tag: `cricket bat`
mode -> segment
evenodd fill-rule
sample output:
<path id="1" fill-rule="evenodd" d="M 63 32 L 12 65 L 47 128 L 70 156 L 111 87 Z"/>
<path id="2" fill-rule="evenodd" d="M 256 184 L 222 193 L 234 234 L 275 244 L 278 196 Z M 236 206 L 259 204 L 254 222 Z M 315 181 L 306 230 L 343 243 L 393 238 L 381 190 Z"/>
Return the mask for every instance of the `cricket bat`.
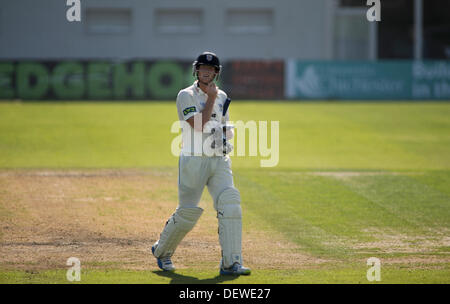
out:
<path id="1" fill-rule="evenodd" d="M 223 127 L 222 137 L 223 141 L 223 154 L 225 157 L 226 153 L 226 133 L 227 129 L 226 124 L 226 120 Z M 223 116 L 224 118 L 228 110 L 229 106 L 231 102 L 231 99 L 227 97 L 224 103 L 223 108 L 222 118 Z"/>

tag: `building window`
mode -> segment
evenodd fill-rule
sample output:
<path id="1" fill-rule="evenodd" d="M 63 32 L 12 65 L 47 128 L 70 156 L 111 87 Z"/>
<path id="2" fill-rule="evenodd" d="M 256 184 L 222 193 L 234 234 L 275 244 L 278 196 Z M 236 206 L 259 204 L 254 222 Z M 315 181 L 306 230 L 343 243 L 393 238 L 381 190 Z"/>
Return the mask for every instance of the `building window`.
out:
<path id="1" fill-rule="evenodd" d="M 227 31 L 231 33 L 242 34 L 267 34 L 272 32 L 274 27 L 274 13 L 273 9 L 229 9 L 226 13 L 226 19 L 225 19 Z"/>
<path id="2" fill-rule="evenodd" d="M 85 13 L 87 30 L 89 33 L 96 34 L 126 34 L 130 32 L 131 28 L 132 13 L 130 8 L 87 8 Z"/>
<path id="3" fill-rule="evenodd" d="M 367 7 L 361 5 L 361 1 L 348 1 L 340 1 L 335 11 L 334 26 L 334 59 L 343 60 L 372 60 L 377 59 L 377 22 L 369 22 L 366 17 Z"/>
<path id="4" fill-rule="evenodd" d="M 410 0 L 390 0 L 381 2 L 381 22 L 378 22 L 379 29 L 378 32 L 378 54 L 380 59 L 414 59 L 414 1 Z"/>
<path id="5" fill-rule="evenodd" d="M 450 1 L 423 1 L 423 32 L 424 36 L 423 43 L 423 57 L 427 59 L 450 59 L 450 19 L 449 15 L 450 9 Z"/>
<path id="6" fill-rule="evenodd" d="M 203 11 L 200 9 L 155 9 L 155 28 L 158 33 L 165 34 L 196 34 L 201 33 L 203 25 Z"/>

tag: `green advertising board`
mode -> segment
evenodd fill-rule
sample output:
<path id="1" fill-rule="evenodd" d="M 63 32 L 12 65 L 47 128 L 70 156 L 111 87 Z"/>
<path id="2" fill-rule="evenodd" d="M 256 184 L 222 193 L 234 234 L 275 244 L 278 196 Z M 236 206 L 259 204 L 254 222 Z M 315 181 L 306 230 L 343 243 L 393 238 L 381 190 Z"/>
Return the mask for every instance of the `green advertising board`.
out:
<path id="1" fill-rule="evenodd" d="M 298 99 L 333 99 L 354 100 L 358 99 L 375 100 L 392 100 L 439 99 L 446 100 L 450 99 L 450 61 L 380 61 L 372 62 L 362 61 L 358 62 L 338 61 L 300 61 L 292 60 L 287 62 L 286 73 L 286 97 Z"/>
<path id="2" fill-rule="evenodd" d="M 450 100 L 450 61 L 410 61 L 406 60 L 390 61 L 307 61 L 289 60 L 285 62 L 250 62 L 230 61 L 225 67 L 221 77 L 225 90 L 243 99 L 267 98 L 278 99 L 282 98 L 299 99 L 380 100 Z M 0 99 L 47 100 L 143 100 L 147 99 L 166 100 L 174 100 L 179 90 L 189 85 L 194 81 L 191 63 L 181 61 L 151 61 L 137 60 L 121 62 L 115 61 L 89 61 L 68 60 L 64 61 L 0 61 Z M 239 67 L 243 65 L 250 68 L 247 72 Z M 259 67 L 255 77 L 254 70 Z M 278 67 L 274 73 L 273 67 Z"/>
<path id="3" fill-rule="evenodd" d="M 191 84 L 194 80 L 192 73 L 192 67 L 190 62 L 167 61 L 138 61 L 122 62 L 100 61 L 61 61 L 57 62 L 49 61 L 42 62 L 32 61 L 8 62 L 4 61 L 0 63 L 0 99 L 47 100 L 81 100 L 85 99 L 94 100 L 155 99 L 175 99 L 179 90 Z"/>

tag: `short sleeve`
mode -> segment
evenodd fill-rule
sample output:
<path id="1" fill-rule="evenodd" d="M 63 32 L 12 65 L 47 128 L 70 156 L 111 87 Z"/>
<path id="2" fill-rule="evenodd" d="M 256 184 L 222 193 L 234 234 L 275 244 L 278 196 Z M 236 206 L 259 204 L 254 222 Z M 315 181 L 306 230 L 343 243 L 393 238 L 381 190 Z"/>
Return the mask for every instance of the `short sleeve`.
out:
<path id="1" fill-rule="evenodd" d="M 178 115 L 180 120 L 186 120 L 193 116 L 199 112 L 199 110 L 194 101 L 193 97 L 186 91 L 180 91 L 177 97 L 176 103 L 177 105 Z"/>

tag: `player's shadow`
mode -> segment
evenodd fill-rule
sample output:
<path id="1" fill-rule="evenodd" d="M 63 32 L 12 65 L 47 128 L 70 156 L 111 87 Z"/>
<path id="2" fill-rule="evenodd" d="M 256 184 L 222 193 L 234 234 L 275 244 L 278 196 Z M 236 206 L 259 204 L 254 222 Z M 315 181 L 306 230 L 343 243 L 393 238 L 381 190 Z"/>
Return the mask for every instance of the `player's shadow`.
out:
<path id="1" fill-rule="evenodd" d="M 216 284 L 237 279 L 239 277 L 237 276 L 229 276 L 217 275 L 216 277 L 205 279 L 199 279 L 195 277 L 183 275 L 178 273 L 165 271 L 159 271 L 157 270 L 152 272 L 156 274 L 157 275 L 163 277 L 169 278 L 172 280 L 168 283 L 171 284 Z"/>

